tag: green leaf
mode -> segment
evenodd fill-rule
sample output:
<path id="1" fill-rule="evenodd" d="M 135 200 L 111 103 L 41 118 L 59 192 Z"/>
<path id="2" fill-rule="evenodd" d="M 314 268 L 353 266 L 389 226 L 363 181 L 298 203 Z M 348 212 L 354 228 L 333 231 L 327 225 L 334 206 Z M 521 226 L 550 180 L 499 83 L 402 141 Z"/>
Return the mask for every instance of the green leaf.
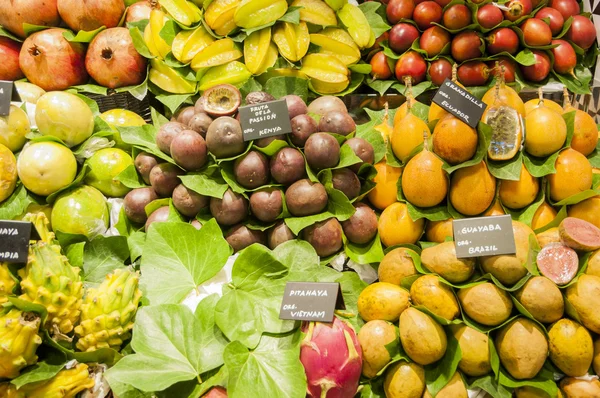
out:
<path id="1" fill-rule="evenodd" d="M 137 172 L 135 165 L 131 164 L 113 179 L 120 182 L 125 186 L 132 189 L 139 188 L 143 188 L 147 186 L 141 177 Z"/>
<path id="2" fill-rule="evenodd" d="M 345 245 L 345 252 L 351 260 L 359 264 L 379 263 L 383 259 L 384 253 L 378 233 L 373 240 L 364 244 L 359 244 L 348 241 Z"/>
<path id="3" fill-rule="evenodd" d="M 569 74 L 559 74 L 551 70 L 552 75 L 554 76 L 563 84 L 568 88 L 568 90 L 575 94 L 579 94 L 584 95 L 591 93 L 590 88 L 590 84 L 592 80 L 593 76 L 591 70 L 579 64 L 574 70 L 574 76 Z"/>
<path id="4" fill-rule="evenodd" d="M 396 82 L 395 80 L 377 80 L 367 79 L 367 80 L 366 84 L 371 88 L 383 96 Z M 368 3 L 363 3 L 366 4 Z"/>
<path id="5" fill-rule="evenodd" d="M 558 151 L 550 156 L 546 158 L 541 158 L 535 157 L 526 152 L 524 152 L 523 160 L 526 168 L 533 177 L 539 178 L 556 172 L 555 165 L 556 159 L 558 158 L 560 151 Z"/>
<path id="6" fill-rule="evenodd" d="M 142 254 L 146 239 L 146 233 L 140 231 L 136 231 L 127 238 L 128 244 L 130 251 L 130 257 L 131 261 L 137 260 Z"/>
<path id="7" fill-rule="evenodd" d="M 558 212 L 555 218 L 550 223 L 545 226 L 535 230 L 533 231 L 537 234 L 538 234 L 552 228 L 558 227 L 562 220 L 567 217 L 567 206 L 563 206 Z"/>
<path id="8" fill-rule="evenodd" d="M 33 203 L 32 199 L 28 196 L 28 192 L 22 184 L 18 184 L 18 185 L 12 195 L 2 202 L 0 202 L 0 219 L 5 220 L 11 220 L 24 213 L 30 204 Z"/>
<path id="9" fill-rule="evenodd" d="M 366 75 L 370 73 L 372 69 L 370 64 L 362 63 L 358 63 L 356 64 L 347 66 L 349 67 L 347 68 L 353 72 Z"/>
<path id="10" fill-rule="evenodd" d="M 242 94 L 242 98 L 244 98 L 251 92 L 262 91 L 262 85 L 253 78 L 250 78 L 245 82 L 241 85 L 238 86 L 239 89 L 241 94 Z"/>
<path id="11" fill-rule="evenodd" d="M 391 28 L 381 16 L 381 15 L 377 13 L 378 9 L 386 7 L 376 2 L 366 2 L 359 5 L 359 7 L 365 16 L 373 33 L 376 38 L 380 36 Z"/>
<path id="12" fill-rule="evenodd" d="M 159 35 L 170 47 L 174 39 L 178 32 L 181 30 L 177 24 L 174 20 L 168 19 L 163 26 L 160 32 L 159 31 Z"/>
<path id="13" fill-rule="evenodd" d="M 50 379 L 57 375 L 65 366 L 65 363 L 59 364 L 50 364 L 46 362 L 39 362 L 31 367 L 26 368 L 26 371 L 24 372 L 18 377 L 9 382 L 18 388 L 18 389 L 25 385 L 37 382 L 42 382 Z"/>
<path id="14" fill-rule="evenodd" d="M 72 86 L 72 88 L 82 93 L 90 93 L 94 94 L 107 95 L 108 91 L 109 90 L 105 87 L 100 86 L 95 84 L 86 84 L 82 85 Z"/>
<path id="15" fill-rule="evenodd" d="M 414 99 L 432 87 L 432 83 L 429 81 L 424 81 L 416 85 L 412 86 L 412 91 Z M 397 83 L 392 86 L 392 89 L 396 90 L 398 92 L 403 95 L 406 91 L 406 87 L 405 85 L 400 83 Z"/>
<path id="16" fill-rule="evenodd" d="M 95 36 L 107 27 L 103 26 L 93 31 L 78 31 L 76 35 L 72 31 L 68 30 L 63 32 L 63 36 L 66 40 L 70 42 L 85 43 L 89 43 L 93 40 Z"/>
<path id="17" fill-rule="evenodd" d="M 170 163 L 175 164 L 173 160 L 159 149 L 156 143 L 157 128 L 152 125 L 148 124 L 141 126 L 116 126 L 116 127 L 120 134 L 123 141 L 128 144 L 136 147 Z"/>
<path id="18" fill-rule="evenodd" d="M 193 191 L 206 196 L 218 198 L 221 199 L 229 187 L 219 172 L 219 168 L 215 166 L 211 167 L 209 166 L 204 172 L 196 173 L 190 173 L 180 176 L 180 179 L 185 186 Z"/>
<path id="19" fill-rule="evenodd" d="M 369 142 L 372 146 L 374 151 L 374 163 L 377 163 L 383 159 L 386 153 L 387 148 L 384 140 L 380 132 L 375 129 L 376 124 L 372 120 L 371 122 L 357 126 L 356 133 L 356 137 L 364 139 Z"/>
<path id="20" fill-rule="evenodd" d="M 289 145 L 286 140 L 276 139 L 270 143 L 265 147 L 259 147 L 255 145 L 253 145 L 252 149 L 256 150 L 264 154 L 269 157 L 273 156 L 274 155 L 280 150 L 285 147 L 289 146 Z"/>
<path id="21" fill-rule="evenodd" d="M 107 277 L 105 276 L 118 268 L 123 268 L 125 262 L 129 256 L 129 250 L 126 237 L 120 236 L 105 237 L 98 236 L 91 241 L 85 244 L 85 249 L 83 255 L 83 269 L 84 273 L 83 277 L 86 282 L 96 283 L 100 283 Z"/>
<path id="22" fill-rule="evenodd" d="M 156 58 L 150 51 L 147 46 L 143 37 L 143 28 L 140 30 L 139 28 L 130 26 L 129 28 L 130 36 L 131 34 L 133 44 L 137 52 L 146 58 L 151 59 Z M 147 20 L 146 23 L 147 25 Z"/>
<path id="23" fill-rule="evenodd" d="M 2 37 L 6 37 L 12 40 L 19 42 L 23 42 L 24 41 L 20 38 L 14 35 L 10 32 L 4 28 L 0 26 L 0 36 Z"/>
<path id="24" fill-rule="evenodd" d="M 447 347 L 446 352 L 443 358 L 433 366 L 429 366 L 425 368 L 425 374 L 427 389 L 432 396 L 436 396 L 439 392 L 450 380 L 454 375 L 457 370 L 462 354 L 458 341 L 453 334 L 449 333 L 447 335 Z"/>
<path id="25" fill-rule="evenodd" d="M 286 76 L 271 77 L 266 83 L 265 91 L 278 99 L 289 94 L 294 94 L 299 96 L 306 102 L 308 99 L 308 80 L 302 78 Z"/>
<path id="26" fill-rule="evenodd" d="M 276 247 L 273 251 L 274 256 L 283 264 L 289 268 L 289 272 L 287 276 L 287 281 L 318 282 L 334 282 L 340 277 L 340 273 L 329 267 L 325 267 L 320 265 L 319 257 L 313 247 L 308 242 L 301 240 L 290 240 Z"/>
<path id="27" fill-rule="evenodd" d="M 223 352 L 227 343 L 220 331 L 215 327 L 213 309 L 218 297 L 214 294 L 202 300 L 194 314 L 185 305 L 165 304 L 141 308 L 137 313 L 131 345 L 136 353 L 125 357 L 104 374 L 109 383 L 116 382 L 129 384 L 142 391 L 160 391 L 182 381 L 198 379 L 201 374 L 221 366 L 223 362 Z"/>
<path id="28" fill-rule="evenodd" d="M 360 316 L 359 317 L 357 302 L 360 294 L 368 285 L 367 283 L 361 280 L 357 273 L 353 272 L 343 272 L 340 277 L 336 280 L 341 286 L 343 296 L 346 309 L 342 310 L 336 311 L 336 315 L 342 317 L 352 325 L 357 334 L 364 323 L 364 322 Z"/>
<path id="29" fill-rule="evenodd" d="M 193 95 L 191 94 L 160 94 L 156 95 L 156 99 L 166 106 L 174 114 L 181 106 L 184 103 Z"/>
<path id="30" fill-rule="evenodd" d="M 63 249 L 71 265 L 76 267 L 83 268 L 84 260 L 84 247 L 87 242 L 79 242 L 70 245 Z"/>
<path id="31" fill-rule="evenodd" d="M 231 248 L 225 240 L 217 223 L 213 220 L 205 223 L 200 231 L 188 224 L 167 222 L 151 224 L 144 247 L 141 264 L 142 275 L 140 284 L 144 292 L 144 296 L 153 304 L 178 303 L 199 285 L 216 275 L 223 267 L 231 253 Z"/>
<path id="32" fill-rule="evenodd" d="M 479 388 L 485 391 L 493 397 L 496 398 L 512 398 L 512 391 L 499 384 L 495 378 L 491 375 L 487 375 L 482 377 L 475 379 L 469 387 L 471 389 Z"/>
<path id="33" fill-rule="evenodd" d="M 518 181 L 520 177 L 521 168 L 523 164 L 523 156 L 521 151 L 513 159 L 505 161 L 495 161 L 488 158 L 487 163 L 488 169 L 493 176 L 499 179 L 505 180 Z"/>
<path id="34" fill-rule="evenodd" d="M 479 164 L 486 157 L 488 149 L 490 144 L 492 133 L 491 127 L 484 123 L 480 122 L 477 129 L 478 133 L 478 144 L 476 152 L 473 158 L 467 161 L 457 165 L 452 166 L 445 163 L 443 167 L 445 171 L 449 174 L 459 169 Z"/>
<path id="35" fill-rule="evenodd" d="M 515 388 L 529 386 L 544 391 L 551 397 L 556 397 L 558 393 L 558 388 L 553 378 L 553 374 L 543 369 L 535 378 L 527 380 L 516 380 L 501 368 L 498 381 L 500 385 L 510 388 Z"/>
<path id="36" fill-rule="evenodd" d="M 162 199 L 157 199 L 153 201 L 146 205 L 144 209 L 147 216 L 149 216 L 155 211 L 160 208 L 165 206 L 169 206 L 171 201 L 171 198 L 160 198 Z"/>
<path id="37" fill-rule="evenodd" d="M 306 375 L 302 364 L 299 359 L 300 333 L 298 332 L 289 337 L 273 337 L 265 335 L 261 339 L 260 343 L 256 349 L 251 351 L 237 340 L 227 346 L 224 353 L 224 361 L 229 372 L 228 395 L 232 398 L 263 398 L 267 392 L 269 396 L 281 398 L 304 398 L 306 394 Z"/>
<path id="38" fill-rule="evenodd" d="M 300 11 L 303 7 L 292 6 L 287 8 L 287 10 L 285 14 L 278 20 L 280 21 L 287 22 L 295 24 L 299 24 L 300 20 Z"/>
<path id="39" fill-rule="evenodd" d="M 48 26 L 43 26 L 26 23 L 22 24 L 25 35 L 25 36 L 29 36 L 34 33 L 44 30 L 48 29 Z"/>
<path id="40" fill-rule="evenodd" d="M 150 106 L 151 114 L 152 124 L 156 127 L 160 128 L 163 125 L 169 122 L 169 120 L 161 114 L 154 108 Z"/>

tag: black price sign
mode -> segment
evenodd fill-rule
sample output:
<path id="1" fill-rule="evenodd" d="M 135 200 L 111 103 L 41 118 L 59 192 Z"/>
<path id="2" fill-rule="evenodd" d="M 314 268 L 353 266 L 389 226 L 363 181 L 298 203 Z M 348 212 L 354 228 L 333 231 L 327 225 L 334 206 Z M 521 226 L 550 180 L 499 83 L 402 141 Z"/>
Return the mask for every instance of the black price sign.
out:
<path id="1" fill-rule="evenodd" d="M 11 101 L 16 101 L 20 103 L 21 99 L 18 92 L 16 87 L 12 81 L 0 81 L 0 116 L 5 116 L 9 115 L 10 111 L 10 107 Z"/>
<path id="2" fill-rule="evenodd" d="M 487 105 L 468 92 L 460 86 L 447 78 L 440 87 L 434 96 L 432 101 L 473 128 L 475 128 L 480 120 L 487 106 Z"/>
<path id="3" fill-rule="evenodd" d="M 516 254 L 516 249 L 511 217 L 510 215 L 504 215 L 500 216 L 495 216 L 459 219 L 453 221 L 453 231 L 457 258 L 464 258 L 505 254 Z"/>
<path id="4" fill-rule="evenodd" d="M 32 225 L 30 222 L 12 221 L 0 221 L 0 262 L 17 263 L 23 263 L 27 262 L 28 250 L 32 229 Z"/>
<path id="5" fill-rule="evenodd" d="M 303 282 L 287 282 L 280 311 L 280 319 L 289 320 L 332 322 L 334 318 L 334 312 L 336 308 L 341 309 L 345 309 L 344 303 L 339 283 Z"/>
<path id="6" fill-rule="evenodd" d="M 244 141 L 248 141 L 273 136 L 292 133 L 292 131 L 286 99 L 267 102 L 245 106 L 239 108 L 240 122 L 243 132 Z"/>

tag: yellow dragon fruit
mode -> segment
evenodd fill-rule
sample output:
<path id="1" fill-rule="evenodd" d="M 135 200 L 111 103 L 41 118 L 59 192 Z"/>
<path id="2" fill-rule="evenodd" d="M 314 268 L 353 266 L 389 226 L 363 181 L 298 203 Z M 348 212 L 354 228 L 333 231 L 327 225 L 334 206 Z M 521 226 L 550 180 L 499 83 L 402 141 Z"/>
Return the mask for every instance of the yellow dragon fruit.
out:
<path id="1" fill-rule="evenodd" d="M 0 384 L 0 397 L 5 398 L 74 398 L 78 393 L 91 388 L 95 386 L 95 381 L 90 375 L 87 364 L 77 364 L 74 368 L 61 370 L 57 375 L 48 380 L 25 385 L 18 390 L 12 384 L 6 383 Z"/>
<path id="2" fill-rule="evenodd" d="M 134 323 L 134 319 L 142 294 L 138 287 L 139 281 L 139 276 L 137 272 L 133 272 L 127 269 L 117 269 L 106 277 L 102 284 L 96 289 L 87 289 L 85 298 L 82 307 L 81 322 L 75 329 L 75 333 L 79 338 L 76 347 L 82 351 L 93 351 L 100 348 L 108 347 L 119 350 L 123 342 L 131 337 L 131 333 Z"/>
<path id="3" fill-rule="evenodd" d="M 0 379 L 5 378 L 14 378 L 18 376 L 21 369 L 37 362 L 36 350 L 42 342 L 42 338 L 38 335 L 40 324 L 40 317 L 36 314 L 27 312 L 23 312 L 13 307 L 12 309 L 3 311 L 0 315 Z"/>
<path id="4" fill-rule="evenodd" d="M 16 284 L 15 280 L 12 276 L 8 268 L 8 263 L 0 263 L 0 305 L 7 302 L 7 296 L 11 295 Z"/>
<path id="5" fill-rule="evenodd" d="M 25 220 L 33 222 L 40 236 L 41 240 L 30 245 L 27 266 L 19 271 L 22 294 L 19 298 L 45 307 L 49 313 L 45 327 L 53 333 L 59 332 L 63 334 L 71 333 L 79 318 L 83 292 L 79 268 L 71 266 L 66 256 L 62 255 L 60 245 L 54 242 L 54 234 L 48 231 L 48 220 L 43 212 L 35 215 L 27 215 Z"/>

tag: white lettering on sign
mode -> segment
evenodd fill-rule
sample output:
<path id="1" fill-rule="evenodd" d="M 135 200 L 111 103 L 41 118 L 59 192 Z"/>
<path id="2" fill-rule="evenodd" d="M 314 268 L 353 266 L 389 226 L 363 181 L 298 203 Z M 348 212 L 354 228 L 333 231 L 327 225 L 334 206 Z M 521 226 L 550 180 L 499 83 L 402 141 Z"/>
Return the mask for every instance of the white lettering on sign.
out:
<path id="1" fill-rule="evenodd" d="M 446 85 L 451 88 L 458 93 L 463 97 L 468 100 L 475 105 L 483 109 L 483 103 L 479 102 L 476 97 L 473 96 L 467 92 L 463 90 L 458 86 L 454 84 L 450 81 L 449 80 L 446 84 Z"/>
<path id="2" fill-rule="evenodd" d="M 442 105 L 457 115 L 467 120 L 468 123 L 469 119 L 469 115 L 468 115 L 460 110 L 461 109 L 456 108 L 449 103 L 447 102 L 449 101 L 444 100 L 442 103 Z"/>
<path id="3" fill-rule="evenodd" d="M 315 318 L 324 318 L 325 316 L 325 311 L 297 311 L 295 312 L 291 312 L 291 316 L 294 317 L 302 317 L 302 318 L 306 317 Z"/>
<path id="4" fill-rule="evenodd" d="M 290 298 L 291 296 L 304 297 L 327 297 L 328 295 L 327 290 L 291 290 L 290 293 Z"/>
<path id="5" fill-rule="evenodd" d="M 479 226 L 467 227 L 463 227 L 461 230 L 461 234 L 476 233 L 495 231 L 500 231 L 502 230 L 499 224 L 490 224 L 488 225 Z"/>
<path id="6" fill-rule="evenodd" d="M 0 88 L 0 94 L 4 94 L 4 89 L 2 88 Z"/>
<path id="7" fill-rule="evenodd" d="M 492 246 L 480 246 L 472 247 L 468 248 L 469 254 L 483 254 L 495 251 L 499 249 L 494 245 L 490 245 Z"/>
<path id="8" fill-rule="evenodd" d="M 0 259 L 9 260 L 7 259 L 15 260 L 19 259 L 19 253 L 15 252 L 0 252 Z"/>
<path id="9" fill-rule="evenodd" d="M 0 235 L 15 236 L 16 236 L 19 234 L 17 229 L 15 228 L 0 228 Z"/>
<path id="10" fill-rule="evenodd" d="M 283 310 L 293 310 L 297 308 L 295 304 L 287 304 L 283 306 Z"/>
<path id="11" fill-rule="evenodd" d="M 272 128 L 265 128 L 265 129 L 260 131 L 259 133 L 261 136 L 264 135 L 268 134 L 277 133 L 282 131 L 282 128 L 279 126 Z"/>

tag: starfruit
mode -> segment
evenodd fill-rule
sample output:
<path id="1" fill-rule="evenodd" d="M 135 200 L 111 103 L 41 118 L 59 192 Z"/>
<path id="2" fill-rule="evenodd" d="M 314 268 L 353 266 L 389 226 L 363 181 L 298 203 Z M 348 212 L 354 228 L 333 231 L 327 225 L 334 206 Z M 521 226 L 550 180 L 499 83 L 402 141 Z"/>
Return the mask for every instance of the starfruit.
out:
<path id="1" fill-rule="evenodd" d="M 240 58 L 244 55 L 236 43 L 232 39 L 226 38 L 224 39 L 218 40 L 212 43 L 197 54 L 193 59 L 191 63 L 191 67 L 195 72 L 203 68 L 207 68 L 225 64 Z"/>
<path id="2" fill-rule="evenodd" d="M 244 61 L 249 71 L 254 75 L 258 75 L 264 73 L 266 70 L 274 65 L 278 56 L 278 52 L 275 44 L 271 42 L 271 28 L 265 28 L 251 33 L 244 41 Z"/>
<path id="3" fill-rule="evenodd" d="M 18 272 L 21 279 L 20 285 L 22 293 L 20 299 L 44 306 L 48 312 L 45 327 L 51 331 L 66 334 L 72 331 L 79 319 L 81 302 L 83 293 L 80 272 L 80 268 L 71 266 L 66 256 L 61 253 L 61 248 L 54 239 L 54 234 L 48 230 L 49 221 L 44 213 L 28 214 L 24 219 L 33 223 L 41 239 L 30 245 L 27 265 Z"/>
<path id="4" fill-rule="evenodd" d="M 288 68 L 271 68 L 266 72 L 257 77 L 257 80 L 260 84 L 265 85 L 269 79 L 276 77 L 294 77 L 302 79 L 308 79 L 308 77 L 298 69 Z"/>
<path id="5" fill-rule="evenodd" d="M 11 295 L 16 285 L 15 279 L 10 272 L 8 268 L 8 263 L 0 263 L 0 304 L 7 302 L 7 296 Z"/>
<path id="6" fill-rule="evenodd" d="M 298 25 L 287 22 L 278 22 L 273 29 L 273 40 L 277 46 L 281 55 L 285 58 L 292 62 L 300 61 L 306 54 L 310 44 L 310 37 L 307 25 L 305 22 L 301 21 Z"/>
<path id="7" fill-rule="evenodd" d="M 160 4 L 174 20 L 186 26 L 190 26 L 195 23 L 200 22 L 202 14 L 199 8 L 194 4 L 185 0 L 160 0 L 159 2 Z"/>
<path id="8" fill-rule="evenodd" d="M 158 9 L 153 9 L 150 14 L 149 22 L 144 33 L 144 38 L 147 46 L 152 54 L 160 58 L 164 59 L 171 50 L 170 46 L 160 35 L 161 30 L 169 19 L 163 11 Z"/>
<path id="9" fill-rule="evenodd" d="M 247 29 L 250 29 L 269 24 L 274 22 L 280 18 L 286 13 L 288 6 L 286 0 L 242 0 L 235 11 L 234 18 L 236 25 Z"/>
<path id="10" fill-rule="evenodd" d="M 209 88 L 221 84 L 226 84 L 239 85 L 244 83 L 251 77 L 251 73 L 243 63 L 237 61 L 233 61 L 226 64 L 217 66 L 209 69 L 202 77 L 199 84 L 199 90 L 204 91 Z"/>
<path id="11" fill-rule="evenodd" d="M 310 34 L 310 41 L 315 45 L 320 47 L 319 52 L 335 56 L 346 65 L 354 64 L 360 60 L 360 51 L 350 35 L 345 30 L 337 28 L 327 28 L 320 32 L 315 34 Z"/>
<path id="12" fill-rule="evenodd" d="M 38 347 L 42 342 L 42 340 L 38 333 L 40 325 L 40 318 L 37 314 L 25 312 L 13 308 L 9 310 L 5 309 L 0 315 L 0 378 L 14 378 L 18 376 L 21 369 L 36 363 L 38 358 L 35 354 Z"/>
<path id="13" fill-rule="evenodd" d="M 300 70 L 310 78 L 310 83 L 314 90 L 321 94 L 333 94 L 341 92 L 349 85 L 350 79 L 350 72 L 346 66 L 337 58 L 331 55 L 325 54 L 309 54 L 303 59 L 302 66 Z"/>
<path id="14" fill-rule="evenodd" d="M 347 2 L 337 13 L 340 20 L 347 28 L 349 33 L 359 48 L 367 48 L 371 40 L 372 32 L 369 23 L 361 9 L 354 5 Z"/>
<path id="15" fill-rule="evenodd" d="M 152 31 L 150 23 L 148 23 L 145 28 L 144 31 L 143 35 L 144 41 L 148 49 L 153 56 L 156 57 L 162 58 L 156 46 L 152 37 Z"/>
<path id="16" fill-rule="evenodd" d="M 320 0 L 294 0 L 291 5 L 297 7 L 302 7 L 299 12 L 300 14 L 300 20 L 316 25 L 325 26 L 337 26 L 337 19 L 334 11 L 324 2 Z"/>
<path id="17" fill-rule="evenodd" d="M 237 27 L 234 20 L 234 15 L 241 0 L 213 0 L 206 9 L 204 17 L 207 24 L 216 34 L 223 36 L 227 35 L 233 31 Z"/>
<path id="18" fill-rule="evenodd" d="M 196 82 L 188 80 L 177 72 L 176 70 L 170 67 L 163 62 L 157 59 L 153 59 L 150 61 L 151 67 L 149 74 L 149 80 L 154 84 L 163 90 L 175 94 L 192 94 L 196 92 Z"/>
<path id="19" fill-rule="evenodd" d="M 81 322 L 75 329 L 75 333 L 79 339 L 75 347 L 82 351 L 94 351 L 100 348 L 111 348 L 118 351 L 125 340 L 129 340 L 134 324 L 134 319 L 142 294 L 139 288 L 139 274 L 126 269 L 117 269 L 107 276 L 97 289 L 91 288 L 87 290 L 82 306 Z"/>
<path id="20" fill-rule="evenodd" d="M 55 376 L 48 380 L 27 384 L 21 387 L 17 391 L 15 398 L 74 398 L 81 392 L 93 388 L 96 383 L 90 372 L 87 364 L 80 363 L 70 369 L 64 369 L 59 372 Z"/>
<path id="21" fill-rule="evenodd" d="M 185 64 L 189 63 L 199 52 L 215 41 L 214 39 L 204 27 L 201 26 L 193 30 L 183 30 L 178 33 L 174 39 L 172 45 L 172 52 L 174 57 L 181 62 Z"/>
<path id="22" fill-rule="evenodd" d="M 325 3 L 334 10 L 336 11 L 343 7 L 343 5 L 347 3 L 347 0 L 325 0 Z"/>

